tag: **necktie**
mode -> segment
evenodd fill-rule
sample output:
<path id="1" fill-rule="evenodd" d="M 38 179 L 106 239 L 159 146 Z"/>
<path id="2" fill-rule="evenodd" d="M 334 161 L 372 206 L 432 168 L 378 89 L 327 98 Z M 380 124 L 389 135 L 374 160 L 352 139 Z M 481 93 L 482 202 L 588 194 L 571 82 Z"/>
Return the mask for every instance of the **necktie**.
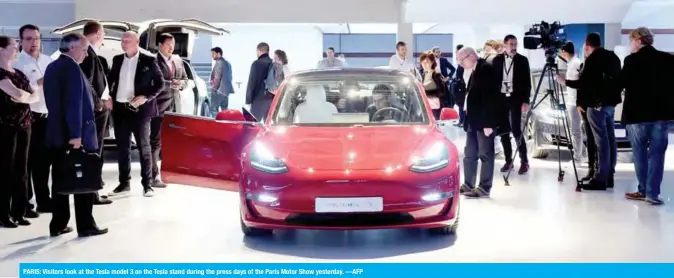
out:
<path id="1" fill-rule="evenodd" d="M 175 66 L 174 62 L 170 59 L 169 60 L 169 64 L 170 76 L 173 77 L 174 75 L 175 70 Z"/>

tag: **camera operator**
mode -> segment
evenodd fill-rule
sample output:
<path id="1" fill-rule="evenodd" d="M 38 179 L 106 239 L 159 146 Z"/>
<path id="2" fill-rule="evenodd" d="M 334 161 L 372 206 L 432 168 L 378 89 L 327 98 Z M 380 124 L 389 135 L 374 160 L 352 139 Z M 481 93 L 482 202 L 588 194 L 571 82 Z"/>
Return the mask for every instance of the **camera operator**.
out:
<path id="1" fill-rule="evenodd" d="M 531 88 L 532 90 L 530 68 L 528 59 L 524 56 L 517 53 L 517 47 L 518 43 L 517 38 L 513 35 L 507 35 L 504 39 L 505 51 L 494 58 L 493 63 L 500 81 L 501 87 L 500 91 L 503 98 L 505 113 L 506 117 L 504 126 L 510 126 L 510 130 L 505 130 L 501 134 L 501 143 L 503 148 L 506 161 L 505 165 L 501 168 L 501 172 L 509 172 L 513 167 L 512 147 L 510 133 L 511 131 L 516 140 L 521 163 L 518 173 L 521 175 L 527 173 L 529 169 L 526 146 L 522 137 L 522 131 L 521 127 L 522 113 L 526 113 L 529 107 Z"/>
<path id="2" fill-rule="evenodd" d="M 622 122 L 627 125 L 628 134 L 633 149 L 635 170 L 638 182 L 638 188 L 636 192 L 625 194 L 626 198 L 634 200 L 643 200 L 654 205 L 659 205 L 664 203 L 659 197 L 664 168 L 665 154 L 668 144 L 668 122 L 674 120 L 674 110 L 671 106 L 674 102 L 674 82 L 670 81 L 674 73 L 674 56 L 653 47 L 653 34 L 649 29 L 641 27 L 634 30 L 629 34 L 630 43 L 633 53 L 625 58 L 624 65 L 621 75 L 621 83 L 625 90 L 625 99 L 623 107 Z"/>
<path id="3" fill-rule="evenodd" d="M 621 102 L 621 91 L 618 81 L 621 69 L 621 63 L 619 57 L 612 51 L 604 49 L 601 45 L 601 39 L 599 33 L 589 33 L 586 38 L 584 48 L 586 59 L 578 80 L 567 80 L 561 75 L 557 76 L 558 82 L 579 90 L 577 102 L 579 111 L 586 112 L 597 147 L 598 168 L 593 177 L 587 184 L 583 185 L 583 189 L 590 190 L 604 190 L 613 186 L 613 177 L 617 160 L 617 147 L 615 139 L 614 120 L 615 106 Z"/>
<path id="4" fill-rule="evenodd" d="M 583 122 L 587 122 L 586 115 L 580 115 L 582 114 L 577 108 L 577 90 L 572 88 L 567 88 L 565 101 L 571 122 L 572 143 L 574 151 L 574 160 L 578 163 L 582 163 L 583 154 L 585 151 L 583 140 L 582 127 Z M 566 80 L 578 80 L 581 66 L 581 61 L 575 54 L 575 47 L 572 42 L 568 42 L 562 47 L 560 55 L 566 63 Z M 594 150 L 594 142 L 592 138 L 592 143 L 589 147 L 593 148 L 592 159 L 590 162 L 592 168 L 594 168 L 594 161 L 596 158 L 596 150 Z M 591 133 L 588 125 L 586 131 Z M 589 140 L 587 145 L 590 145 Z"/>

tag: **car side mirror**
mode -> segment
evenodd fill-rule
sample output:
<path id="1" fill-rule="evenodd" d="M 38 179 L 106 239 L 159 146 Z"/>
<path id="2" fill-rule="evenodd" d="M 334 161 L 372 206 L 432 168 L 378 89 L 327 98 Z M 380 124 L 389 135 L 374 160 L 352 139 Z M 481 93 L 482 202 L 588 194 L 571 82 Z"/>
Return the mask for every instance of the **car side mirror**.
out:
<path id="1" fill-rule="evenodd" d="M 230 121 L 241 122 L 246 121 L 246 120 L 242 112 L 238 110 L 232 109 L 227 109 L 229 110 L 225 110 L 221 111 L 217 114 L 215 119 L 218 121 Z"/>
<path id="2" fill-rule="evenodd" d="M 457 120 L 459 119 L 459 115 L 457 111 L 455 109 L 451 108 L 442 108 L 440 115 L 440 121 L 448 121 Z"/>

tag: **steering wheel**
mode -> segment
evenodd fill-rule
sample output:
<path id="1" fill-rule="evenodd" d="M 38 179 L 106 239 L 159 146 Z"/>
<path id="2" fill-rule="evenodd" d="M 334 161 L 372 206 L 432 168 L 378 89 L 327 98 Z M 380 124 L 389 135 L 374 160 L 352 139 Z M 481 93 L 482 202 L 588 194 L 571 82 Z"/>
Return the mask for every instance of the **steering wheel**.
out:
<path id="1" fill-rule="evenodd" d="M 385 111 L 390 111 L 394 112 L 395 116 L 392 117 L 400 120 L 402 119 L 405 113 L 405 112 L 398 108 L 394 107 L 390 106 L 392 107 L 386 107 L 378 110 L 374 113 L 372 117 L 373 121 L 377 121 L 382 122 L 387 120 L 377 120 L 381 113 Z"/>

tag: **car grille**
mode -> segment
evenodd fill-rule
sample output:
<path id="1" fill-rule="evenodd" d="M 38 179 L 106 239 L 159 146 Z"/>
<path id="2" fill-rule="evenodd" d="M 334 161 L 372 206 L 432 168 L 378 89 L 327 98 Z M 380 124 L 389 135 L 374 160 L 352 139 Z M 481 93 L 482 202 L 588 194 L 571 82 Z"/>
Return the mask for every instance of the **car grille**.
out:
<path id="1" fill-rule="evenodd" d="M 285 219 L 285 223 L 289 225 L 314 226 L 331 227 L 352 227 L 375 226 L 386 226 L 407 224 L 413 222 L 414 218 L 408 213 L 360 213 L 356 214 L 334 213 L 318 213 L 316 214 L 292 214 Z"/>

